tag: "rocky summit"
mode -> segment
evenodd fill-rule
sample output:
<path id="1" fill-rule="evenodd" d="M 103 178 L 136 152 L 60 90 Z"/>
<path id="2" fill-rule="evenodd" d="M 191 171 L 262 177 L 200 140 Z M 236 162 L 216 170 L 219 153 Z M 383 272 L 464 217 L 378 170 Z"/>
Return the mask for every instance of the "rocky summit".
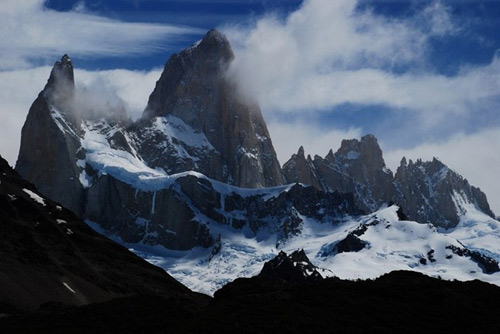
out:
<path id="1" fill-rule="evenodd" d="M 227 69 L 235 56 L 226 37 L 216 30 L 210 30 L 200 42 L 173 56 L 168 60 L 140 119 L 131 122 L 120 105 L 97 110 L 76 102 L 82 99 L 75 87 L 72 60 L 66 55 L 55 64 L 46 86 L 31 106 L 22 131 L 21 145 L 16 170 L 44 195 L 66 207 L 99 231 L 132 248 L 139 254 L 159 264 L 184 283 L 197 290 L 212 293 L 236 277 L 255 275 L 259 267 L 282 250 L 291 253 L 301 248 L 313 264 L 324 269 L 322 275 L 330 276 L 334 273 L 346 278 L 371 278 L 393 269 L 411 269 L 433 275 L 464 279 L 478 278 L 500 283 L 497 267 L 500 259 L 500 222 L 495 220 L 484 193 L 437 159 L 429 162 L 403 160 L 395 174 L 385 165 L 381 148 L 373 135 L 343 140 L 337 152 L 330 150 L 325 157 L 306 155 L 303 146 L 280 168 L 266 124 L 256 101 L 241 94 L 238 85 L 228 74 Z"/>
<path id="2" fill-rule="evenodd" d="M 174 54 L 166 64 L 164 70 L 151 95 L 141 123 L 142 130 L 137 131 L 141 139 L 140 153 L 150 163 L 150 167 L 159 167 L 171 174 L 189 170 L 198 171 L 213 179 L 241 187 L 254 188 L 282 185 L 284 181 L 272 142 L 258 104 L 239 94 L 238 89 L 227 77 L 226 72 L 230 63 L 234 57 L 230 44 L 226 37 L 216 30 L 210 30 L 200 43 L 178 54 Z M 203 141 L 196 143 L 192 139 L 172 138 L 172 145 L 163 146 L 167 141 L 168 133 L 152 136 L 151 129 L 161 118 L 181 122 L 192 129 Z M 187 154 L 179 154 L 179 144 L 185 149 Z"/>

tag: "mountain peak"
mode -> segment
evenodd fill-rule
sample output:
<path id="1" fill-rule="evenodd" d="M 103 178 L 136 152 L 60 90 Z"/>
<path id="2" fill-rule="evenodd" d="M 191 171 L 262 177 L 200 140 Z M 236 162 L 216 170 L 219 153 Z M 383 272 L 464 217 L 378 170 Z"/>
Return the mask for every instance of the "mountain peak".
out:
<path id="1" fill-rule="evenodd" d="M 225 35 L 215 28 L 214 28 L 209 31 L 206 34 L 203 39 L 204 40 L 214 40 L 222 44 L 227 43 L 228 43 L 228 41 Z"/>
<path id="2" fill-rule="evenodd" d="M 71 86 L 74 88 L 74 77 L 73 64 L 71 59 L 68 54 L 64 54 L 59 61 L 56 61 L 53 67 L 45 89 L 50 88 L 54 86 L 59 84 L 63 84 Z"/>
<path id="3" fill-rule="evenodd" d="M 214 63 L 217 63 L 224 67 L 228 66 L 229 62 L 235 57 L 230 43 L 224 34 L 223 34 L 216 29 L 211 29 L 202 39 L 199 44 L 181 53 L 180 56 L 183 57 L 187 54 L 196 59 L 200 58 L 205 60 L 209 60 Z"/>
<path id="4" fill-rule="evenodd" d="M 244 187 L 276 186 L 283 184 L 283 176 L 265 122 L 258 105 L 243 97 L 239 92 L 234 82 L 228 79 L 227 70 L 234 56 L 229 42 L 223 34 L 213 28 L 198 44 L 170 57 L 150 97 L 142 119 L 145 123 L 154 122 L 154 117 L 174 117 L 192 131 L 205 137 L 211 148 L 210 152 L 203 153 L 202 159 L 193 160 L 184 154 L 182 159 L 177 160 L 170 165 L 180 166 L 169 172 L 178 172 L 190 170 L 201 172 L 211 178 Z M 158 167 L 169 169 L 171 167 L 156 165 Z"/>
<path id="5" fill-rule="evenodd" d="M 75 86 L 74 81 L 74 72 L 72 60 L 67 54 L 64 54 L 60 60 L 56 61 L 52 69 L 47 83 L 44 89 L 44 93 L 49 103 L 60 109 L 66 109 L 73 98 Z"/>

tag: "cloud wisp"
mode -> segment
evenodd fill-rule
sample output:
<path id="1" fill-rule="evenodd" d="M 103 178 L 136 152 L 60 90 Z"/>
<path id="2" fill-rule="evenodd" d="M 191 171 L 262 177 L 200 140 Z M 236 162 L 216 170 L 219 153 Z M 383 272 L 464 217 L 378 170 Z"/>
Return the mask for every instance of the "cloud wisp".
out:
<path id="1" fill-rule="evenodd" d="M 0 52 L 2 56 L 0 60 L 0 70 L 31 67 L 34 61 L 52 59 L 66 53 L 76 56 L 104 57 L 109 56 L 126 56 L 142 54 L 146 54 L 167 48 L 170 43 L 185 36 L 202 33 L 199 29 L 185 26 L 129 22 L 125 22 L 100 16 L 87 11 L 81 4 L 69 12 L 60 12 L 49 9 L 44 6 L 45 0 L 3 0 L 0 9 Z"/>

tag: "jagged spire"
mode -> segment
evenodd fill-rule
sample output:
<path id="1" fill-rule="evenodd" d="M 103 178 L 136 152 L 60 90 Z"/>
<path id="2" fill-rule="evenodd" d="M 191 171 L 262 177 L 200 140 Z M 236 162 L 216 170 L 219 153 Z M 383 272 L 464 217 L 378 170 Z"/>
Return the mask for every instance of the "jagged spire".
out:
<path id="1" fill-rule="evenodd" d="M 47 83 L 44 89 L 44 93 L 49 103 L 62 110 L 66 110 L 74 97 L 74 89 L 75 91 L 73 64 L 71 58 L 66 54 L 64 54 L 60 61 L 56 61 L 53 67 Z"/>
<path id="2" fill-rule="evenodd" d="M 325 160 L 330 161 L 330 162 L 334 160 L 334 154 L 332 150 L 333 149 L 330 149 L 325 157 Z"/>
<path id="3" fill-rule="evenodd" d="M 71 87 L 69 88 L 74 88 L 74 79 L 73 64 L 71 58 L 66 54 L 64 54 L 60 61 L 56 61 L 52 69 L 50 76 L 44 90 L 53 89 L 57 86 L 62 85 L 67 85 Z"/>
<path id="4" fill-rule="evenodd" d="M 298 151 L 297 154 L 299 156 L 305 156 L 304 150 L 303 146 L 300 146 Z"/>

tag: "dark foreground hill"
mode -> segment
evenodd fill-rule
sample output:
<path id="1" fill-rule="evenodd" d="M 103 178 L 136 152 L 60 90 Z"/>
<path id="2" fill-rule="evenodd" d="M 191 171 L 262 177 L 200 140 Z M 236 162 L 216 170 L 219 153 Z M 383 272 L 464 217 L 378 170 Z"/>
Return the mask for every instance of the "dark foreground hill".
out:
<path id="1" fill-rule="evenodd" d="M 149 264 L 122 247 L 94 232 L 71 212 L 40 195 L 32 185 L 21 178 L 0 158 L 0 333 L 309 333 L 313 332 L 342 333 L 403 333 L 449 332 L 458 327 L 459 332 L 482 333 L 497 333 L 500 310 L 500 288 L 481 281 L 461 282 L 443 281 L 416 273 L 403 271 L 393 272 L 373 281 L 345 281 L 335 278 L 322 279 L 303 252 L 297 252 L 288 256 L 284 253 L 267 263 L 260 276 L 238 279 L 218 291 L 213 298 L 193 293 L 160 269 Z"/>
<path id="2" fill-rule="evenodd" d="M 456 331 L 462 333 L 498 333 L 500 288 L 480 281 L 462 282 L 443 281 L 412 272 L 393 272 L 373 281 L 345 281 L 337 279 L 309 280 L 293 283 L 261 277 L 237 280 L 218 291 L 208 306 L 202 307 L 188 303 L 184 300 L 142 296 L 114 300 L 109 302 L 68 309 L 55 313 L 41 313 L 0 320 L 0 326 L 5 333 L 228 333 L 449 333 Z"/>
<path id="3" fill-rule="evenodd" d="M 25 311 L 48 310 L 83 305 L 136 295 L 157 295 L 166 298 L 199 298 L 198 294 L 193 293 L 162 270 L 148 263 L 125 248 L 96 233 L 70 211 L 42 196 L 32 184 L 22 179 L 0 156 L 0 315 L 6 316 Z"/>

